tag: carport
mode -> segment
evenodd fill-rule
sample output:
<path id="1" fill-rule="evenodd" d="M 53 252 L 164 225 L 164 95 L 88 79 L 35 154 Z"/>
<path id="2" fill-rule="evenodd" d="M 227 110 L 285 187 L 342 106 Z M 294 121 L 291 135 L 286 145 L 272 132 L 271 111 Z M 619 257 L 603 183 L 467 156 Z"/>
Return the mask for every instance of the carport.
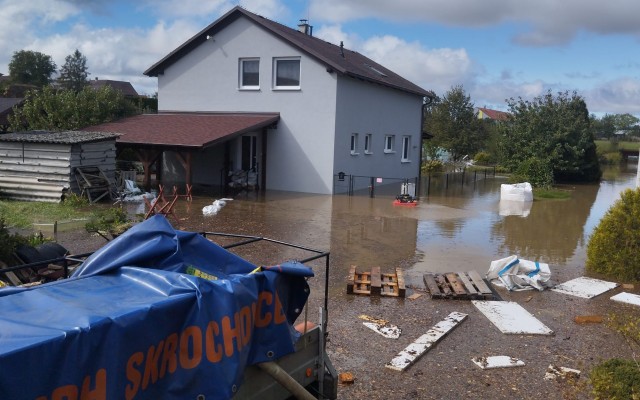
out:
<path id="1" fill-rule="evenodd" d="M 151 181 L 151 166 L 156 163 L 157 181 L 162 182 L 162 167 L 160 163 L 166 150 L 174 152 L 185 173 L 184 179 L 187 185 L 192 185 L 192 160 L 194 154 L 215 146 L 225 145 L 223 165 L 228 165 L 230 157 L 228 143 L 233 139 L 251 132 L 259 132 L 262 144 L 260 157 L 261 171 L 259 186 L 263 190 L 266 184 L 267 148 L 267 133 L 269 129 L 275 129 L 280 118 L 279 113 L 161 113 L 157 114 L 144 114 L 85 128 L 82 130 L 93 132 L 108 132 L 120 134 L 115 143 L 118 153 L 127 148 L 132 149 L 144 167 L 144 188 L 150 191 Z"/>

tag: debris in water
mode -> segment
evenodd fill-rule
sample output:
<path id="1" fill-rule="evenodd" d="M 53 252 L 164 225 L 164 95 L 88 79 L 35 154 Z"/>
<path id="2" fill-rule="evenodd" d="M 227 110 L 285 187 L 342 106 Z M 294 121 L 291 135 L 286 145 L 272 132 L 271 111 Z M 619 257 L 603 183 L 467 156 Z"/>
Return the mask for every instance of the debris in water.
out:
<path id="1" fill-rule="evenodd" d="M 217 214 L 220 210 L 220 209 L 226 205 L 226 202 L 233 200 L 234 199 L 228 198 L 221 198 L 223 199 L 216 200 L 210 205 L 203 207 L 202 211 L 204 216 L 211 216 Z"/>

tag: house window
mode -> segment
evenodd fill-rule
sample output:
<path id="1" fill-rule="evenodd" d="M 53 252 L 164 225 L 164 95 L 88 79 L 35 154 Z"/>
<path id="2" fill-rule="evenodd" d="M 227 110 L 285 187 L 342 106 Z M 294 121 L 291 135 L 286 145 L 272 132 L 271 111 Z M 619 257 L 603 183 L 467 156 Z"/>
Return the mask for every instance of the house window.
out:
<path id="1" fill-rule="evenodd" d="M 240 73 L 239 74 L 239 85 L 241 89 L 259 89 L 259 59 L 240 59 L 239 64 Z"/>
<path id="2" fill-rule="evenodd" d="M 356 133 L 352 133 L 351 136 L 351 143 L 350 150 L 352 155 L 357 155 L 357 148 L 358 134 Z"/>
<path id="3" fill-rule="evenodd" d="M 274 89 L 300 89 L 300 58 L 274 58 L 274 78 Z"/>
<path id="4" fill-rule="evenodd" d="M 384 152 L 387 153 L 393 153 L 394 151 L 394 142 L 395 136 L 393 135 L 386 135 L 385 138 Z"/>
<path id="5" fill-rule="evenodd" d="M 366 134 L 364 140 L 365 138 L 364 145 L 364 153 L 367 154 L 372 154 L 371 147 L 372 138 L 372 134 Z"/>
<path id="6" fill-rule="evenodd" d="M 401 162 L 409 162 L 410 160 L 410 136 L 403 136 L 402 141 L 402 153 Z"/>

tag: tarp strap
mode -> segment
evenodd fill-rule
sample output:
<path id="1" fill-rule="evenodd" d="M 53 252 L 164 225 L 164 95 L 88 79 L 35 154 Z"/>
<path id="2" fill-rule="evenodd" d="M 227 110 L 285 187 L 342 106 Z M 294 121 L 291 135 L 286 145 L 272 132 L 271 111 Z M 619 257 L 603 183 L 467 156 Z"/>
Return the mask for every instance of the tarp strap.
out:
<path id="1" fill-rule="evenodd" d="M 498 272 L 498 276 L 502 276 L 502 275 L 510 270 L 513 266 L 518 264 L 519 263 L 519 259 L 517 257 L 515 260 L 510 263 L 501 270 Z"/>
<path id="2" fill-rule="evenodd" d="M 532 277 L 537 274 L 539 273 L 540 269 L 539 262 L 536 261 L 535 264 L 536 269 L 532 271 L 527 274 L 529 276 L 527 277 Z"/>

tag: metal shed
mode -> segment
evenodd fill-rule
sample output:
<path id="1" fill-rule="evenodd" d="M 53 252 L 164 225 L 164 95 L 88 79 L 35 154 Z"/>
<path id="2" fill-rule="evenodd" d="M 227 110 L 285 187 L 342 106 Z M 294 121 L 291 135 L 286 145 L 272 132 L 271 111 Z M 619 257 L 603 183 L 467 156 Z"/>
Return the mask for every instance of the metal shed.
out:
<path id="1" fill-rule="evenodd" d="M 0 197 L 18 200 L 59 202 L 66 191 L 81 193 L 74 175 L 76 167 L 98 166 L 113 183 L 115 177 L 116 161 L 116 148 L 115 144 L 118 134 L 98 132 L 70 131 L 55 132 L 43 131 L 31 131 L 22 133 L 0 134 Z"/>

